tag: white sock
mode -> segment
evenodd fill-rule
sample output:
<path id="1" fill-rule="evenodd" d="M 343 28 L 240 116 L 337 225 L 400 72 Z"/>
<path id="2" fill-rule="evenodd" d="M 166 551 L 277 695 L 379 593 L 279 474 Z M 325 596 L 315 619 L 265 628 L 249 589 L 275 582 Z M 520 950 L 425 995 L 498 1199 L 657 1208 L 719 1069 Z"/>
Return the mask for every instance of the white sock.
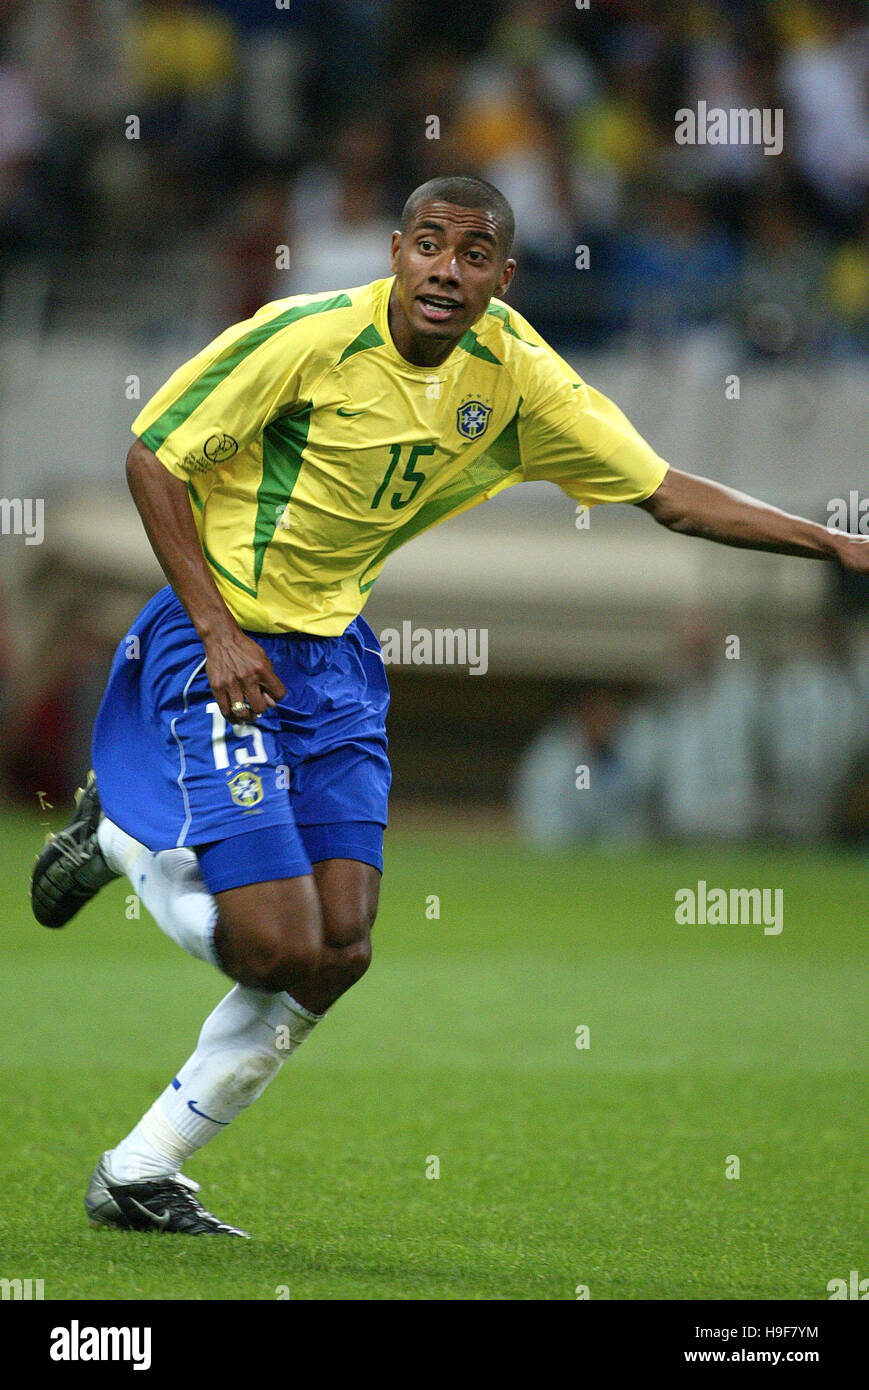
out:
<path id="1" fill-rule="evenodd" d="M 104 857 L 110 868 L 128 877 L 139 897 L 164 933 L 190 954 L 220 968 L 213 941 L 217 912 L 215 900 L 204 885 L 195 851 L 183 848 L 153 853 L 104 816 L 99 823 L 97 837 Z"/>
<path id="2" fill-rule="evenodd" d="M 108 1164 L 116 1180 L 127 1182 L 149 1177 L 176 1174 L 182 1163 L 224 1128 L 263 1092 L 283 1063 L 304 1040 L 322 1016 L 307 1011 L 287 993 L 271 993 L 237 984 L 214 1009 L 203 1025 L 195 1052 L 129 1135 L 111 1153 Z"/>

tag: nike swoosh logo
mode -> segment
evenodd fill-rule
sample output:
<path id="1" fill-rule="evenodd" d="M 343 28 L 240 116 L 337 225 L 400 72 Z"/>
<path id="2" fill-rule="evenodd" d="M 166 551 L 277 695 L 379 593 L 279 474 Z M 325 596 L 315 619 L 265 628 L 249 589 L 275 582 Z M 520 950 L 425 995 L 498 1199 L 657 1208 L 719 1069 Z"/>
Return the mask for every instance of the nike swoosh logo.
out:
<path id="1" fill-rule="evenodd" d="M 191 1100 L 187 1102 L 187 1104 L 189 1109 L 197 1115 L 208 1120 L 212 1123 L 220 1125 L 225 1125 L 230 1122 L 222 1122 L 214 1119 L 198 1109 L 195 1102 Z"/>
<path id="2" fill-rule="evenodd" d="M 354 410 L 352 411 L 339 407 L 336 412 L 339 416 L 348 417 L 357 416 L 362 414 L 365 410 Z"/>
<path id="3" fill-rule="evenodd" d="M 154 1213 L 136 1201 L 136 1199 L 129 1197 L 128 1199 L 137 1210 L 150 1220 L 154 1225 L 161 1229 L 167 1227 L 171 1218 L 170 1213 L 166 1208 L 160 1215 Z"/>

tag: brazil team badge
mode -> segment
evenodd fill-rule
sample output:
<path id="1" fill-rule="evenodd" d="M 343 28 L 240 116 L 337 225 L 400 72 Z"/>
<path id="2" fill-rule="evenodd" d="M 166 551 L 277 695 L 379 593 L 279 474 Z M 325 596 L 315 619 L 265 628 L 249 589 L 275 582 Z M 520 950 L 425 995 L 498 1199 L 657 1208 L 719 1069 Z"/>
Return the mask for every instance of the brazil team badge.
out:
<path id="1" fill-rule="evenodd" d="M 228 783 L 232 799 L 236 804 L 246 810 L 252 809 L 263 800 L 263 792 L 262 781 L 259 775 L 248 770 L 241 770 L 232 777 Z"/>
<path id="2" fill-rule="evenodd" d="M 488 426 L 492 408 L 477 399 L 464 402 L 457 410 L 457 429 L 463 437 L 474 440 L 484 433 Z"/>

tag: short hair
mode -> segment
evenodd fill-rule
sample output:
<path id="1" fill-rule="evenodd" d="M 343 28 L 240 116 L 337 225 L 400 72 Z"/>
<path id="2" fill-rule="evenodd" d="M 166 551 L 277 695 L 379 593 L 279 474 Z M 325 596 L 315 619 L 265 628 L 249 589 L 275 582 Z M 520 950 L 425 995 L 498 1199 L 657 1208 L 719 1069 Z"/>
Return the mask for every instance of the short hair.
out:
<path id="1" fill-rule="evenodd" d="M 475 176 L 457 175 L 435 177 L 416 188 L 409 196 L 402 211 L 399 227 L 402 233 L 406 232 L 420 204 L 427 201 L 438 200 L 464 207 L 481 208 L 492 215 L 497 222 L 502 238 L 505 258 L 510 254 L 515 234 L 515 219 L 510 203 L 495 186 Z"/>

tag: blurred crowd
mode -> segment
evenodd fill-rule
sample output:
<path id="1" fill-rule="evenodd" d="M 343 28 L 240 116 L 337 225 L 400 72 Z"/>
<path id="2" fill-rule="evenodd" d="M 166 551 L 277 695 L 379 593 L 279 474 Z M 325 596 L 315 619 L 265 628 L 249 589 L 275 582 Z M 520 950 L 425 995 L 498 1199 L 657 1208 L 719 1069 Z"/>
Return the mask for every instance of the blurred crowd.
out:
<path id="1" fill-rule="evenodd" d="M 781 660 L 727 659 L 727 638 L 707 616 L 692 613 L 680 622 L 677 679 L 672 689 L 631 701 L 624 692 L 601 686 L 586 687 L 565 699 L 521 755 L 514 786 L 514 811 L 521 833 L 539 847 L 655 841 L 768 839 L 813 845 L 830 839 L 869 844 L 869 664 L 852 650 L 850 627 L 834 615 L 807 635 L 804 649 Z"/>
<path id="2" fill-rule="evenodd" d="M 594 0 L 586 9 L 570 0 L 88 0 L 0 0 L 0 257 L 92 257 L 96 276 L 113 255 L 197 244 L 213 290 L 216 321 L 241 317 L 272 297 L 364 282 L 384 273 L 389 232 L 411 187 L 441 172 L 476 172 L 502 188 L 518 214 L 520 269 L 511 298 L 543 332 L 565 347 L 710 334 L 761 356 L 854 354 L 869 343 L 869 24 L 861 0 Z M 777 156 L 756 145 L 677 145 L 674 136 L 676 111 L 702 102 L 713 108 L 783 109 L 785 141 Z"/>
<path id="3" fill-rule="evenodd" d="M 388 240 L 409 190 L 438 173 L 473 172 L 495 183 L 515 206 L 519 268 L 510 299 L 562 351 L 686 343 L 693 352 L 772 360 L 855 359 L 869 347 L 869 26 L 865 0 L 589 0 L 349 0 L 0 0 L 0 284 L 37 266 L 49 286 L 78 276 L 81 313 L 108 300 L 99 287 L 114 278 L 118 324 L 152 257 L 172 291 L 153 311 L 186 322 L 185 284 L 192 283 L 215 332 L 273 298 L 364 283 L 388 272 Z M 760 671 L 748 657 L 729 663 L 702 622 L 683 637 L 684 670 L 671 691 L 630 704 L 609 689 L 588 690 L 570 701 L 524 753 L 514 794 L 520 825 L 540 844 L 629 837 L 767 834 L 799 839 L 869 833 L 865 709 L 869 686 L 832 625 L 799 656 Z M 677 111 L 706 108 L 784 111 L 782 153 L 766 154 L 761 144 L 677 144 Z M 59 697 L 41 713 L 50 731 L 44 767 L 0 756 L 13 785 L 64 789 L 55 747 L 73 744 L 88 722 Z M 82 746 L 66 761 L 79 767 L 88 754 Z M 182 274 L 163 273 L 174 255 Z"/>

